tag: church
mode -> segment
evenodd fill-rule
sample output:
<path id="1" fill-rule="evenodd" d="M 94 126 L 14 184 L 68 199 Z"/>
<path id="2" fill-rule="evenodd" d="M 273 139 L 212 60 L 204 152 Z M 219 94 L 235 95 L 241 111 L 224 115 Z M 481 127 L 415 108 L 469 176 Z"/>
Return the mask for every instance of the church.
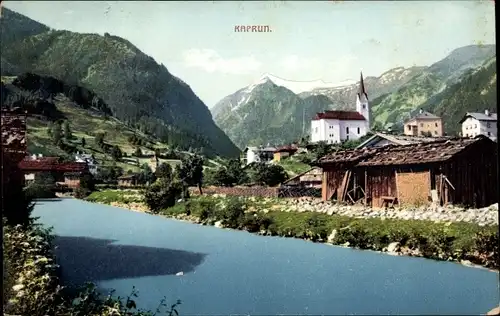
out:
<path id="1" fill-rule="evenodd" d="M 356 96 L 356 111 L 325 111 L 321 113 L 317 113 L 311 122 L 311 135 L 310 140 L 312 143 L 323 142 L 330 144 L 338 143 L 349 140 L 356 140 L 365 135 L 369 132 L 370 124 L 370 116 L 368 96 L 364 84 L 362 72 L 361 75 L 358 92 Z"/>

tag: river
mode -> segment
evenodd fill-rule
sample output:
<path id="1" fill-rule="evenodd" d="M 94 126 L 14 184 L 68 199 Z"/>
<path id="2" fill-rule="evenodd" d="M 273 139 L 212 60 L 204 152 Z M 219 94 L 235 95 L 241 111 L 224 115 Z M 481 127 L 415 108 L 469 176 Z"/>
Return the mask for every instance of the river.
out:
<path id="1" fill-rule="evenodd" d="M 440 262 L 418 258 L 392 256 L 376 252 L 355 250 L 293 239 L 259 236 L 248 233 L 198 225 L 73 199 L 64 199 L 57 201 L 37 201 L 33 215 L 40 217 L 40 222 L 54 228 L 57 261 L 62 267 L 62 277 L 66 286 L 92 280 L 104 289 L 114 288 L 120 296 L 129 294 L 134 285 L 139 291 L 137 302 L 141 308 L 155 309 L 164 295 L 169 303 L 181 300 L 180 315 L 197 314 L 393 314 L 483 314 L 499 303 L 498 273 L 449 262 Z"/>

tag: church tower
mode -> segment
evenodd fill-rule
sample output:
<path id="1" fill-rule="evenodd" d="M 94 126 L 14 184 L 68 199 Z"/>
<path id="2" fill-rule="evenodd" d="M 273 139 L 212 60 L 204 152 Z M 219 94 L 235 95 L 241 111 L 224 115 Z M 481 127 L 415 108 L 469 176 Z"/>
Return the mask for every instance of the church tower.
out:
<path id="1" fill-rule="evenodd" d="M 366 118 L 368 125 L 367 127 L 369 128 L 371 124 L 371 118 L 369 104 L 368 96 L 365 88 L 364 83 L 362 72 L 361 73 L 360 82 L 358 91 L 356 99 L 356 111 L 361 114 Z"/>

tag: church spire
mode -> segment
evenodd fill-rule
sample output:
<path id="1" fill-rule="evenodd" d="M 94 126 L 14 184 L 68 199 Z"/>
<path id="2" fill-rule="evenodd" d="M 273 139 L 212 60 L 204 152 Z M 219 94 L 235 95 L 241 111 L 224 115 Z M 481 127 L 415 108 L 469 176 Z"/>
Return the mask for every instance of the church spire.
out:
<path id="1" fill-rule="evenodd" d="M 365 89 L 363 77 L 362 71 L 360 74 L 360 83 L 358 92 L 358 96 L 361 98 L 364 95 L 368 100 L 368 96 L 367 93 Z"/>

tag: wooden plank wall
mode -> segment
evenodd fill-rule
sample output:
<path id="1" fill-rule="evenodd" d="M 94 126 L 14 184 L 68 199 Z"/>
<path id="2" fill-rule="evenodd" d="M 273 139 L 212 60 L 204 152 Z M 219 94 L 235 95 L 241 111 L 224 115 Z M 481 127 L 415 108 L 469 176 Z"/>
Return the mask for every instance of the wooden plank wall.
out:
<path id="1" fill-rule="evenodd" d="M 455 188 L 455 191 L 448 186 L 448 195 L 452 204 L 460 204 L 465 206 L 480 207 L 484 207 L 498 202 L 498 183 L 497 172 L 498 168 L 497 155 L 496 144 L 491 144 L 480 142 L 473 146 L 468 150 L 458 155 L 450 161 L 441 165 L 441 171 L 449 180 Z"/>
<path id="2" fill-rule="evenodd" d="M 381 207 L 380 198 L 382 196 L 392 196 L 397 197 L 397 193 L 395 175 L 394 168 L 388 167 L 372 167 L 367 169 L 367 188 L 366 193 L 369 198 L 371 198 L 371 207 Z"/>
<path id="3" fill-rule="evenodd" d="M 335 198 L 336 196 L 336 191 L 340 186 L 342 182 L 346 169 L 340 166 L 333 167 L 332 166 L 325 167 L 323 169 L 322 197 L 322 200 L 326 201 L 332 199 L 332 193 Z"/>

